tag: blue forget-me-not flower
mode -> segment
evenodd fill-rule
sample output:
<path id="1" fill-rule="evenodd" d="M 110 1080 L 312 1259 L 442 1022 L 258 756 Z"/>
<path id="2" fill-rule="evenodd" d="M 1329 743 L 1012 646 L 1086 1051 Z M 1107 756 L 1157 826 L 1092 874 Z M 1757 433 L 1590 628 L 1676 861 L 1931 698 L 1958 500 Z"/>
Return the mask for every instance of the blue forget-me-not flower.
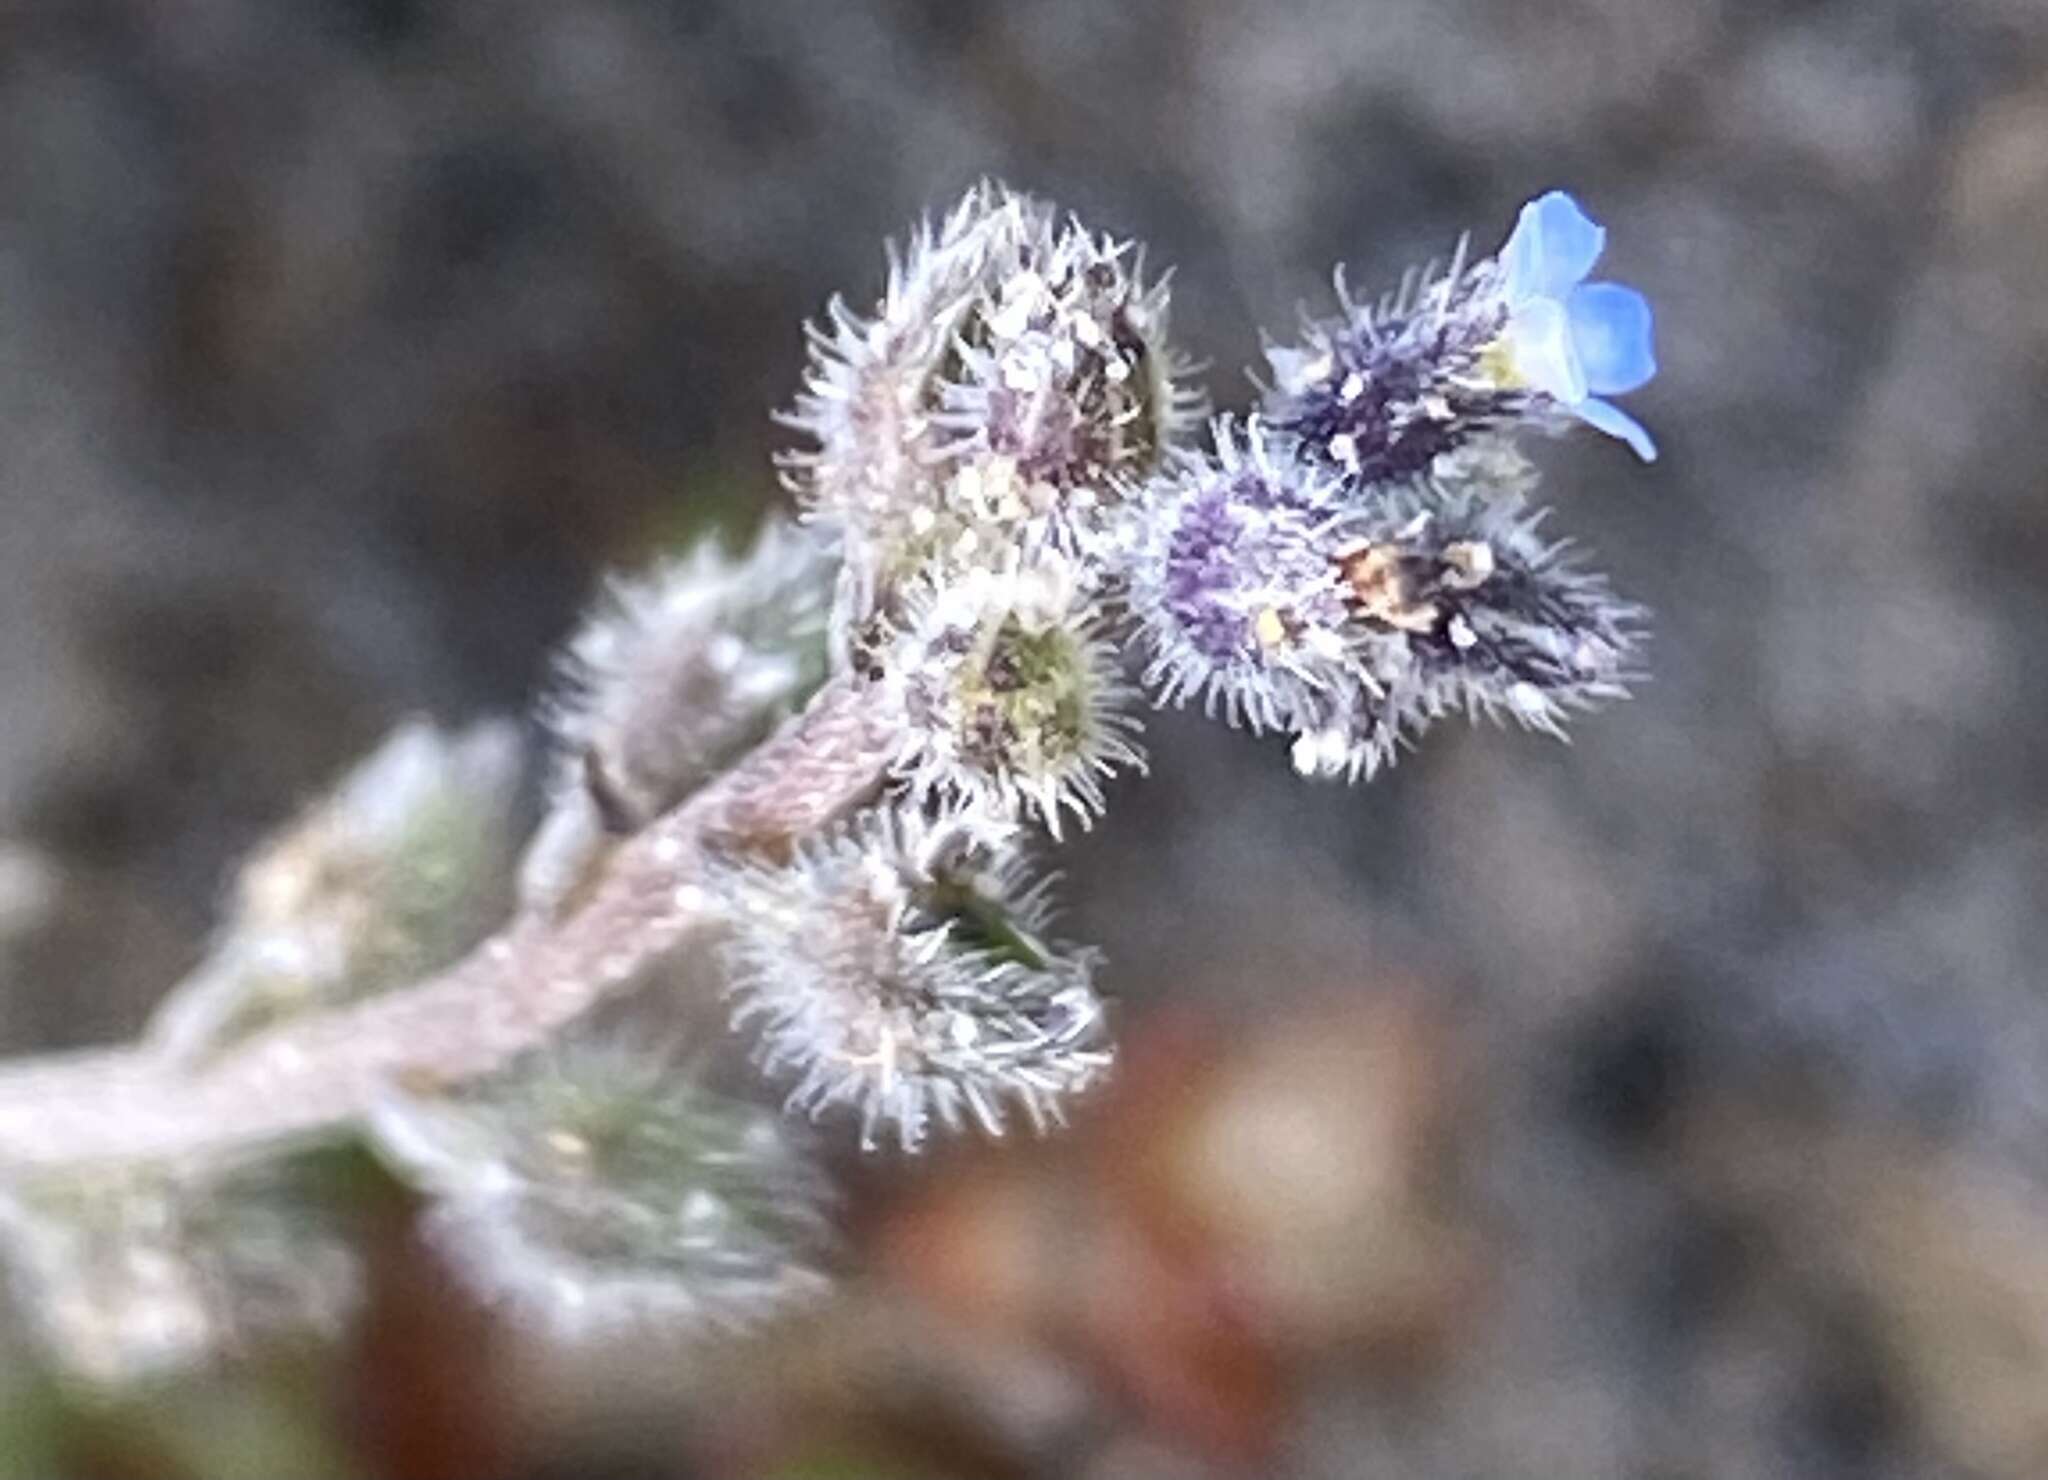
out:
<path id="1" fill-rule="evenodd" d="M 1513 231 L 1500 254 L 1500 291 L 1510 313 L 1500 347 L 1509 376 L 1558 402 L 1565 410 L 1598 430 L 1627 442 L 1645 462 L 1654 460 L 1657 448 L 1647 431 L 1630 415 L 1603 397 L 1627 393 L 1647 383 L 1655 375 L 1651 308 L 1641 292 L 1617 283 L 1584 281 L 1604 249 L 1605 233 L 1566 192 L 1554 190 L 1523 206 Z"/>

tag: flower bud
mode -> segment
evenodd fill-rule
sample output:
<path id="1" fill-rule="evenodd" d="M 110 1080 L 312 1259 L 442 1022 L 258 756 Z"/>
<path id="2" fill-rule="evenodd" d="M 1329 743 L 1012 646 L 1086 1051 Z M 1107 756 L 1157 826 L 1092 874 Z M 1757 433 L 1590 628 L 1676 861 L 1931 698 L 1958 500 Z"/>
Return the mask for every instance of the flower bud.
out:
<path id="1" fill-rule="evenodd" d="M 1510 430 L 1531 408 L 1529 395 L 1491 375 L 1483 358 L 1505 328 L 1508 314 L 1492 290 L 1493 274 L 1484 266 L 1467 269 L 1461 252 L 1446 273 L 1423 272 L 1374 304 L 1354 300 L 1340 271 L 1336 281 L 1340 312 L 1333 318 L 1306 321 L 1300 345 L 1266 350 L 1274 381 L 1265 398 L 1264 415 L 1276 430 L 1298 439 L 1303 457 L 1363 488 L 1413 480 L 1439 470 L 1438 460 Z"/>
<path id="2" fill-rule="evenodd" d="M 1052 206 L 1014 195 L 1002 201 L 979 291 L 956 343 L 956 359 L 936 389 L 951 484 L 947 500 L 979 529 L 1004 533 L 1008 547 L 1029 553 L 1047 544 L 1071 552 L 1103 532 L 1128 489 L 1155 471 L 1165 450 L 1193 423 L 1198 398 L 1175 383 L 1184 366 L 1165 341 L 1169 297 L 1164 282 L 1147 287 L 1136 247 L 1093 235 L 1073 221 L 1061 227 Z"/>
<path id="3" fill-rule="evenodd" d="M 325 1218 L 317 1198 L 282 1167 L 256 1168 L 207 1175 L 139 1167 L 105 1167 L 19 1182 L 0 1192 L 0 1265 L 7 1277 L 7 1295 L 56 1369 L 70 1377 L 109 1388 L 176 1373 L 260 1339 L 334 1334 L 357 1303 L 360 1283 L 355 1258 Z"/>
<path id="4" fill-rule="evenodd" d="M 827 1283 L 817 1264 L 830 1245 L 827 1183 L 772 1112 L 716 1097 L 692 1083 L 666 1052 L 617 1041 L 566 1045 L 447 1098 L 394 1095 L 378 1108 L 370 1123 L 374 1144 L 397 1170 L 431 1196 L 424 1229 L 478 1295 L 565 1338 L 601 1335 L 635 1325 L 669 1333 L 747 1326 L 819 1294 Z"/>
<path id="5" fill-rule="evenodd" d="M 629 834 L 674 806 L 756 744 L 822 681 L 827 666 L 826 619 L 832 588 L 831 561 L 810 534 L 771 520 L 745 556 L 733 559 L 710 540 L 639 578 L 617 581 L 566 651 L 561 689 L 546 711 L 555 751 L 548 812 L 522 866 L 522 892 L 528 905 L 552 905 L 569 896 L 609 836 Z"/>
<path id="6" fill-rule="evenodd" d="M 1086 1087 L 1109 1066 L 1101 1003 L 1091 983 L 1094 957 L 1049 940 L 1048 882 L 1032 883 L 1013 826 L 971 813 L 925 817 L 893 810 L 874 814 L 835 836 L 809 845 L 788 866 L 734 868 L 726 884 L 733 931 L 727 954 L 737 1026 L 758 1025 L 760 1059 L 768 1071 L 795 1076 L 788 1105 L 815 1116 L 844 1106 L 858 1114 L 863 1145 L 872 1149 L 886 1129 L 906 1151 L 920 1147 L 934 1121 L 954 1131 L 970 1122 L 997 1136 L 1017 1109 L 1039 1130 L 1061 1117 L 1064 1099 Z"/>
<path id="7" fill-rule="evenodd" d="M 886 676 L 900 694 L 908 725 L 898 769 L 918 797 L 979 802 L 1009 816 L 1033 812 L 1057 837 L 1064 808 L 1086 825 L 1105 805 L 1102 780 L 1124 767 L 1143 767 L 1134 738 L 1140 724 L 1125 711 L 1133 695 L 1120 673 L 1117 651 L 1104 635 L 1099 610 L 1082 590 L 1074 563 L 1049 555 L 1038 563 L 1001 576 L 977 568 L 921 590 L 911 601 L 906 630 L 887 659 Z"/>
<path id="8" fill-rule="evenodd" d="M 1296 728 L 1312 695 L 1342 680 L 1349 662 L 1353 613 L 1335 563 L 1357 518 L 1347 514 L 1337 479 L 1295 458 L 1295 448 L 1255 420 L 1241 428 L 1221 419 L 1214 426 L 1215 456 L 1183 455 L 1171 473 L 1148 488 L 1144 534 L 1130 563 L 1130 606 L 1138 617 L 1149 658 L 1144 680 L 1164 702 L 1182 704 L 1199 695 L 1206 709 L 1256 730 Z"/>
<path id="9" fill-rule="evenodd" d="M 420 721 L 402 726 L 305 815 L 260 848 L 239 872 L 229 912 L 206 959 L 169 994 L 146 1030 L 151 1042 L 175 1058 L 208 1055 L 287 1017 L 376 994 L 450 962 L 498 922 L 509 907 L 516 835 L 513 820 L 521 756 L 513 728 L 499 721 L 453 735 Z"/>
<path id="10" fill-rule="evenodd" d="M 1147 476 L 1194 417 L 1195 398 L 1177 382 L 1185 366 L 1166 341 L 1168 299 L 1164 282 L 1146 285 L 1134 248 L 1094 235 L 1036 199 L 987 183 L 971 191 L 938 228 L 921 227 L 892 263 L 887 293 L 870 318 L 833 303 L 828 329 L 814 330 L 805 392 L 786 421 L 816 444 L 786 457 L 785 470 L 809 513 L 842 528 L 852 571 L 842 624 L 854 629 L 874 615 L 900 616 L 900 600 L 927 567 L 1008 566 L 1048 545 L 1065 551 L 1104 534 L 1127 487 Z"/>
<path id="11" fill-rule="evenodd" d="M 1517 501 L 1420 491 L 1391 497 L 1366 511 L 1336 563 L 1352 613 L 1350 676 L 1316 697 L 1295 752 L 1296 765 L 1306 773 L 1370 777 L 1434 719 L 1453 713 L 1510 722 L 1562 738 L 1565 718 L 1626 694 L 1640 640 L 1641 609 L 1615 596 L 1604 578 L 1584 571 L 1539 532 L 1540 518 Z"/>

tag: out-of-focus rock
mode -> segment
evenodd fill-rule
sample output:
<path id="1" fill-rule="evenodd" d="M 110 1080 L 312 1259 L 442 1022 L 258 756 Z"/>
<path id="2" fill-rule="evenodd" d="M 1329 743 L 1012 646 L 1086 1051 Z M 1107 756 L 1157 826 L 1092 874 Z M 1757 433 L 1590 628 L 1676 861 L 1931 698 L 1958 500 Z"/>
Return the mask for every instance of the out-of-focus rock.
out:
<path id="1" fill-rule="evenodd" d="M 1752 1219 L 1809 1298 L 1853 1309 L 1918 1424 L 1970 1474 L 2022 1480 L 2048 1467 L 2048 1235 L 2048 1202 L 2038 1188 L 1918 1138 L 1757 1119 L 1753 1111 L 1703 1116 L 1686 1141 L 1701 1190 L 1732 1213 Z"/>

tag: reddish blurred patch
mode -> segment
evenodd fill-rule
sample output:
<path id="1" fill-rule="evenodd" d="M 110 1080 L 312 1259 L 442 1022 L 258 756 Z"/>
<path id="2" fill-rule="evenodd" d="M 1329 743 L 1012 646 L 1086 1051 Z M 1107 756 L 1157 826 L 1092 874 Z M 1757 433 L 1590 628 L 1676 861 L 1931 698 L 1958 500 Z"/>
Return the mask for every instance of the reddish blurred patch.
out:
<path id="1" fill-rule="evenodd" d="M 1310 1363 L 1355 1362 L 1397 1381 L 1430 1366 L 1470 1301 L 1478 1262 L 1471 1237 L 1453 1224 L 1446 1206 L 1457 1094 L 1446 1034 L 1413 993 L 1392 992 L 1290 1008 L 1287 1017 L 1251 1027 L 1184 1012 L 1135 1024 L 1127 1034 L 1119 1078 L 1071 1133 L 1034 1148 L 1012 1144 L 941 1167 L 929 1182 L 879 1212 L 873 1237 L 877 1267 L 949 1317 L 997 1339 L 1038 1343 L 1062 1352 L 1114 1388 L 1148 1428 L 1207 1452 L 1249 1459 L 1268 1450 L 1295 1382 Z"/>
<path id="2" fill-rule="evenodd" d="M 383 1480 L 467 1480 L 471 1477 L 509 1473 L 515 1448 L 514 1425 L 505 1405 L 504 1334 L 493 1317 L 462 1290 L 442 1257 L 420 1236 L 413 1202 L 389 1188 L 364 1216 L 368 1298 L 346 1370 L 350 1387 L 346 1428 L 369 1473 Z"/>

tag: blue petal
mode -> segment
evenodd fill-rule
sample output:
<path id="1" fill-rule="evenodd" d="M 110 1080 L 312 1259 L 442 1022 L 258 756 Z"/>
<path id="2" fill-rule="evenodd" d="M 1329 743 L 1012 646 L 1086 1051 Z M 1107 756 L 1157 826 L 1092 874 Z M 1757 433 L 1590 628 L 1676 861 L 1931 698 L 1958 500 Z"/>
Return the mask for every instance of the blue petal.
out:
<path id="1" fill-rule="evenodd" d="M 1644 462 L 1654 462 L 1657 457 L 1656 445 L 1647 430 L 1619 407 L 1598 398 L 1590 397 L 1569 408 L 1585 423 L 1608 435 L 1625 441 Z"/>
<path id="2" fill-rule="evenodd" d="M 1576 356 L 1565 306 L 1553 298 L 1543 297 L 1529 300 L 1511 313 L 1505 336 L 1514 371 L 1528 386 L 1568 406 L 1585 398 L 1589 390 L 1583 369 Z"/>
<path id="3" fill-rule="evenodd" d="M 1532 297 L 1562 298 L 1588 274 L 1604 248 L 1605 230 L 1589 218 L 1568 193 L 1554 190 L 1523 206 L 1515 227 L 1501 253 L 1506 295 L 1511 304 Z"/>
<path id="4" fill-rule="evenodd" d="M 1583 285 L 1573 290 L 1566 303 L 1571 338 L 1590 390 L 1598 394 L 1622 394 L 1639 388 L 1653 377 L 1657 370 L 1652 343 L 1652 311 L 1644 294 L 1623 285 L 1603 282 Z"/>

